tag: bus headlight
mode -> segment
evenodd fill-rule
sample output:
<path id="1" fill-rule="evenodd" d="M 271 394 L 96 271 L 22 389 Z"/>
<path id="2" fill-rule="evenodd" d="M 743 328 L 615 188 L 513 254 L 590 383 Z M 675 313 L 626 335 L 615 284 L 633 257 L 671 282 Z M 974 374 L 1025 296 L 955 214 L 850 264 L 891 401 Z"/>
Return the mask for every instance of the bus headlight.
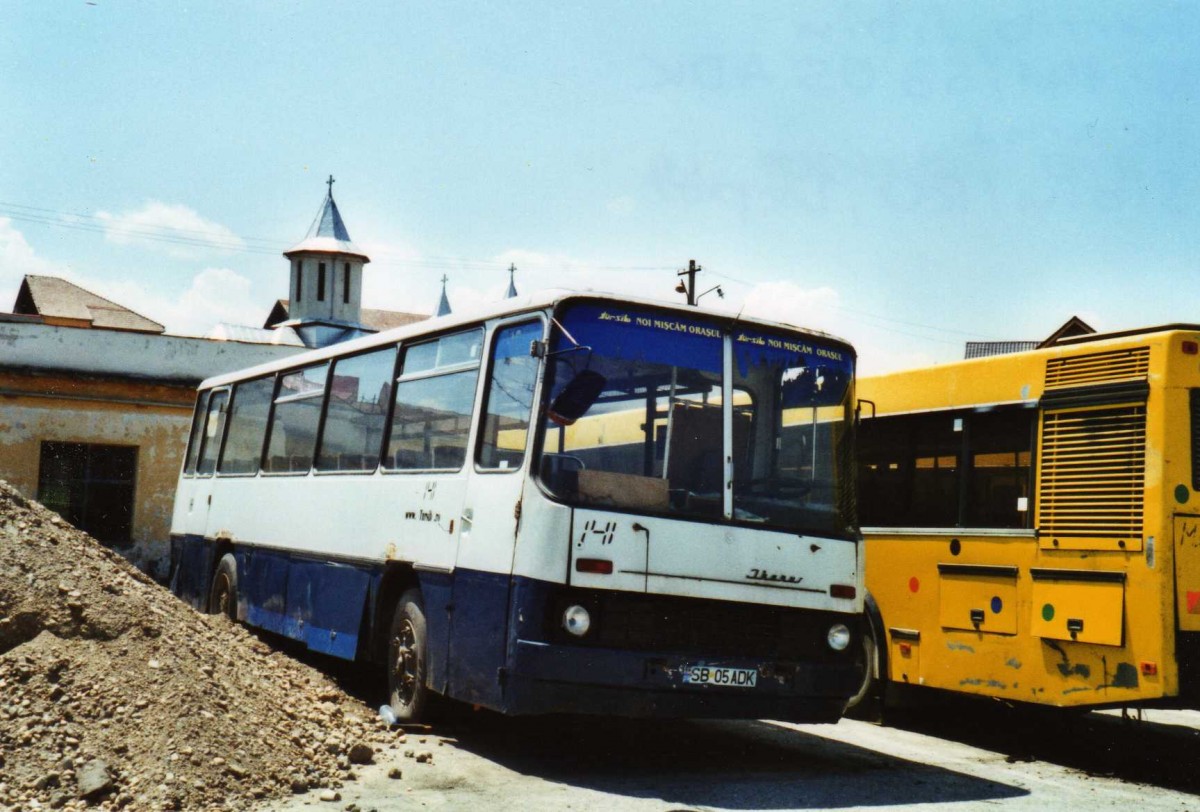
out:
<path id="1" fill-rule="evenodd" d="M 831 649 L 835 651 L 843 651 L 849 646 L 851 638 L 851 633 L 848 627 L 843 624 L 839 623 L 831 626 L 827 634 L 827 642 Z"/>
<path id="2" fill-rule="evenodd" d="M 564 611 L 562 624 L 565 630 L 571 634 L 580 637 L 585 636 L 590 627 L 590 616 L 587 610 L 583 606 L 575 604 L 570 606 Z"/>

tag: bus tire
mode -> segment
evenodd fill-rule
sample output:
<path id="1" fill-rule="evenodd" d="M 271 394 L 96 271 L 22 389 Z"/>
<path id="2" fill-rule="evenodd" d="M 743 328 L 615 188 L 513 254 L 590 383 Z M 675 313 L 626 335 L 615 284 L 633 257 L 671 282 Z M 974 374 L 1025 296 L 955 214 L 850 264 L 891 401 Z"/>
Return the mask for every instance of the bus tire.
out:
<path id="1" fill-rule="evenodd" d="M 863 678 L 858 690 L 848 701 L 845 715 L 850 718 L 884 724 L 884 719 L 887 664 L 882 622 L 873 600 L 868 596 L 864 620 L 864 631 L 862 638 L 864 665 Z"/>
<path id="2" fill-rule="evenodd" d="M 213 614 L 223 614 L 236 622 L 238 613 L 238 585 L 236 561 L 232 553 L 226 553 L 220 559 L 213 577 L 208 598 L 208 613 Z"/>
<path id="3" fill-rule="evenodd" d="M 409 589 L 402 594 L 394 609 L 388 635 L 387 667 L 389 703 L 399 722 L 410 722 L 428 720 L 437 698 L 427 684 L 427 626 L 420 589 Z"/>

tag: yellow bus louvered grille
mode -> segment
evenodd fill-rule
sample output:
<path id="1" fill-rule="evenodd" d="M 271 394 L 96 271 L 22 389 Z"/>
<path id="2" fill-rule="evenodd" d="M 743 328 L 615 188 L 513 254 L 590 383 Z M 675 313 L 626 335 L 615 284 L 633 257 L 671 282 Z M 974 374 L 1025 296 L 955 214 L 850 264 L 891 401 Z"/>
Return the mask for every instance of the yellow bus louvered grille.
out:
<path id="1" fill-rule="evenodd" d="M 1062 388 L 1123 381 L 1145 379 L 1148 373 L 1149 355 L 1148 346 L 1065 358 L 1051 359 L 1047 361 L 1045 386 L 1047 391 Z"/>
<path id="2" fill-rule="evenodd" d="M 1101 538 L 1128 538 L 1141 536 L 1145 458 L 1145 405 L 1129 405 L 1095 409 L 1048 412 L 1043 416 L 1039 472 L 1039 529 L 1042 535 Z"/>

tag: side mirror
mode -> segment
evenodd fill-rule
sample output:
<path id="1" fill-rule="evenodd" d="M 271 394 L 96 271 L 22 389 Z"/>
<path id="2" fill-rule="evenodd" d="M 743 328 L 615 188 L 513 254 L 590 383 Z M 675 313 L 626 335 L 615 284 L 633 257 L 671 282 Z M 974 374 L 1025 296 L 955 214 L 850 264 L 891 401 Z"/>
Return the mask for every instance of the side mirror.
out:
<path id="1" fill-rule="evenodd" d="M 549 408 L 547 416 L 554 422 L 563 426 L 570 426 L 586 413 L 599 397 L 607 381 L 605 377 L 592 370 L 584 370 L 572 378 L 554 399 Z"/>

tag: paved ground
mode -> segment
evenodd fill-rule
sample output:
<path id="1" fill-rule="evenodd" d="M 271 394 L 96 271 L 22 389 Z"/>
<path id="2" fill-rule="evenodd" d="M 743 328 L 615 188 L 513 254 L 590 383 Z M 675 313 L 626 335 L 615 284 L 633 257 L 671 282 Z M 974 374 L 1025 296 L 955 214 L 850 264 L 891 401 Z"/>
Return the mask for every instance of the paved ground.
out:
<path id="1" fill-rule="evenodd" d="M 847 719 L 835 726 L 802 726 L 765 722 L 646 722 L 589 718 L 501 719 L 481 715 L 426 735 L 409 733 L 408 741 L 363 771 L 335 803 L 304 795 L 264 809 L 282 812 L 322 809 L 425 809 L 600 811 L 885 809 L 892 810 L 1179 810 L 1200 809 L 1200 763 L 1200 713 L 1152 712 L 1149 721 L 1133 723 L 1111 714 L 1024 713 L 989 704 L 940 705 L 934 710 L 910 710 L 889 728 Z M 404 757 L 404 749 L 432 752 L 432 766 Z M 387 778 L 392 766 L 404 771 L 400 779 Z"/>

